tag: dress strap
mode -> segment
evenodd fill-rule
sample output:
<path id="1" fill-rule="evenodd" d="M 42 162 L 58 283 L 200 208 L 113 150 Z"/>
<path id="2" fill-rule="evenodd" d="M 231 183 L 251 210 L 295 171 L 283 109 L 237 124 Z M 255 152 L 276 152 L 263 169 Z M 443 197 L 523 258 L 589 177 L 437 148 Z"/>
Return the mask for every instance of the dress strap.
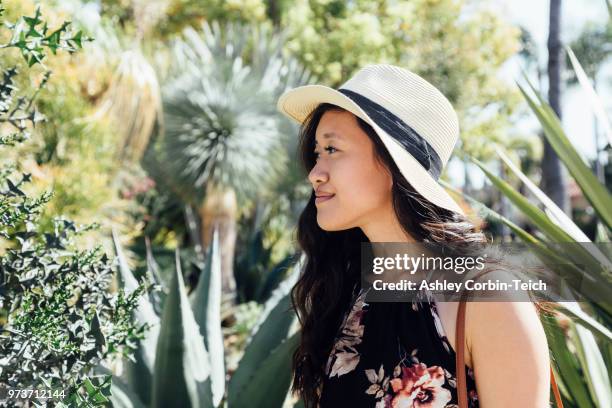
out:
<path id="1" fill-rule="evenodd" d="M 460 300 L 458 311 L 456 330 L 456 365 L 457 387 L 457 391 L 459 408 L 468 408 L 467 395 L 467 385 L 464 353 L 465 335 L 464 331 L 465 319 L 465 302 Z"/>

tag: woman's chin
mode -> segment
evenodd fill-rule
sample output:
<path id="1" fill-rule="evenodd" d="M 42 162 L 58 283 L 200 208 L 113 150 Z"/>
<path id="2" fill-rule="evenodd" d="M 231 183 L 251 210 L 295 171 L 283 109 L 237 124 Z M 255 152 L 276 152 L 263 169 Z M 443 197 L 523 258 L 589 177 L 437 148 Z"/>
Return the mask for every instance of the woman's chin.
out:
<path id="1" fill-rule="evenodd" d="M 330 219 L 331 217 L 325 217 L 317 216 L 317 223 L 321 229 L 329 232 L 345 230 L 352 228 L 346 224 L 348 223 L 338 222 L 337 218 L 334 220 Z"/>

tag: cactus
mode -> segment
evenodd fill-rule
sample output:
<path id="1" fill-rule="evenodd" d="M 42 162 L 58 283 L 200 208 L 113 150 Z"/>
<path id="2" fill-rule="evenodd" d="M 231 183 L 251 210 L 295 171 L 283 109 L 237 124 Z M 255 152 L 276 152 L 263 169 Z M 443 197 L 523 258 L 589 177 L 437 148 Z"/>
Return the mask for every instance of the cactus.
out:
<path id="1" fill-rule="evenodd" d="M 207 249 L 198 283 L 188 299 L 185 288 L 178 249 L 176 253 L 176 269 L 163 302 L 161 317 L 157 315 L 149 297 L 142 297 L 134 318 L 152 327 L 127 365 L 125 374 L 121 378 L 113 376 L 111 401 L 115 407 L 150 407 L 173 406 L 206 408 L 224 406 L 234 407 L 249 406 L 281 407 L 287 396 L 291 378 L 291 357 L 299 339 L 296 315 L 291 308 L 290 291 L 296 280 L 303 262 L 303 256 L 294 266 L 288 278 L 274 290 L 264 306 L 263 311 L 248 340 L 244 354 L 230 380 L 226 383 L 221 317 L 221 275 L 218 233 L 215 229 L 212 241 Z M 120 282 L 128 291 L 136 280 L 128 266 L 117 237 L 113 235 L 121 277 Z M 155 264 L 150 252 L 147 257 L 148 268 Z M 157 271 L 149 271 L 149 276 L 156 276 Z"/>

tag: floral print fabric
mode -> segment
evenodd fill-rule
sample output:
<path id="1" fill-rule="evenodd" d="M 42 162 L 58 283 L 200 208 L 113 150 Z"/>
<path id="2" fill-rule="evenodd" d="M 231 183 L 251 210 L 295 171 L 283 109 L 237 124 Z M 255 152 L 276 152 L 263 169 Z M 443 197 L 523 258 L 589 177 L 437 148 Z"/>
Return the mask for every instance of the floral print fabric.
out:
<path id="1" fill-rule="evenodd" d="M 392 303 L 365 303 L 365 291 L 360 291 L 355 297 L 346 315 L 327 362 L 325 380 L 321 387 L 319 407 L 345 407 L 404 408 L 458 408 L 455 369 L 455 354 L 445 334 L 434 302 Z M 466 365 L 469 408 L 478 408 L 478 400 L 473 371 Z"/>

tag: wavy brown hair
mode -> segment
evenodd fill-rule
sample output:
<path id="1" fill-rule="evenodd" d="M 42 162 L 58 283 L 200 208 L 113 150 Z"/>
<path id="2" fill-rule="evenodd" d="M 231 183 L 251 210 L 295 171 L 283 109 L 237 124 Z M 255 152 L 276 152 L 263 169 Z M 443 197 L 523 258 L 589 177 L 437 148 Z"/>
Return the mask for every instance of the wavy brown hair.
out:
<path id="1" fill-rule="evenodd" d="M 297 393 L 303 400 L 306 408 L 315 407 L 318 403 L 327 360 L 344 315 L 360 281 L 360 254 L 361 242 L 370 242 L 360 228 L 337 231 L 326 231 L 320 228 L 316 218 L 315 196 L 314 191 L 299 218 L 297 229 L 297 240 L 307 259 L 301 274 L 291 293 L 293 305 L 301 325 L 301 341 L 293 356 L 293 375 L 292 392 Z M 435 205 L 420 195 L 404 177 L 372 127 L 359 117 L 355 116 L 358 124 L 373 142 L 376 159 L 388 169 L 393 177 L 392 202 L 395 213 L 403 229 L 417 241 L 453 245 L 453 247 L 487 242 L 487 236 L 463 215 Z M 344 111 L 335 105 L 325 103 L 319 105 L 307 118 L 300 129 L 299 153 L 304 168 L 308 174 L 315 165 L 314 145 L 316 129 L 323 114 L 329 110 Z"/>

